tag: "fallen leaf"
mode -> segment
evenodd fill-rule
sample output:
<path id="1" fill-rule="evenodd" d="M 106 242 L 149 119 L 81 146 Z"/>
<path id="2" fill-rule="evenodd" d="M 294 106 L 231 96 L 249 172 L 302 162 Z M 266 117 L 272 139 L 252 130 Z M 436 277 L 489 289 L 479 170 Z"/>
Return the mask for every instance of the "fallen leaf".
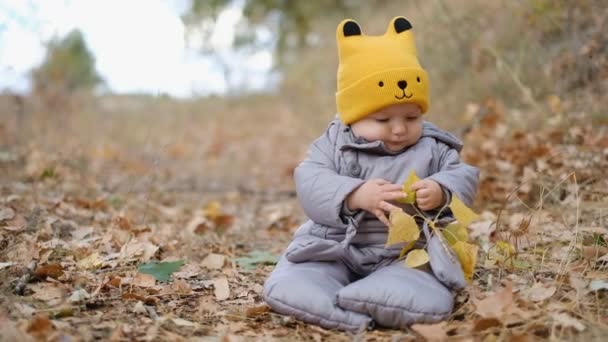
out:
<path id="1" fill-rule="evenodd" d="M 3 221 L 13 219 L 15 215 L 15 211 L 10 207 L 2 206 L 0 206 L 0 222 Z"/>
<path id="2" fill-rule="evenodd" d="M 57 285 L 53 283 L 34 283 L 26 285 L 35 293 L 32 294 L 32 298 L 46 302 L 51 302 L 53 303 L 59 301 L 66 296 L 62 288 Z"/>
<path id="3" fill-rule="evenodd" d="M 71 233 L 73 239 L 76 240 L 81 240 L 85 238 L 88 235 L 92 234 L 94 231 L 94 227 L 90 226 L 86 226 L 88 227 L 79 227 L 73 231 Z"/>
<path id="4" fill-rule="evenodd" d="M 449 207 L 454 215 L 458 221 L 462 226 L 467 227 L 474 221 L 478 218 L 478 215 L 469 208 L 456 196 L 452 196 L 451 202 Z"/>
<path id="5" fill-rule="evenodd" d="M 566 313 L 551 313 L 551 316 L 555 322 L 556 323 L 561 326 L 565 328 L 573 328 L 579 332 L 581 332 L 585 330 L 585 325 L 584 325 L 579 321 L 572 317 Z"/>
<path id="6" fill-rule="evenodd" d="M 179 279 L 174 281 L 173 285 L 171 287 L 174 292 L 178 294 L 186 295 L 192 293 L 192 289 L 189 283 L 183 279 Z"/>
<path id="7" fill-rule="evenodd" d="M 19 303 L 15 302 L 17 303 L 13 303 L 16 309 L 25 317 L 30 317 L 35 314 L 37 310 L 33 307 L 29 305 L 23 303 Z"/>
<path id="8" fill-rule="evenodd" d="M 198 276 L 201 272 L 201 270 L 199 266 L 194 264 L 186 264 L 177 272 L 173 273 L 173 278 L 187 279 L 192 278 Z"/>
<path id="9" fill-rule="evenodd" d="M 68 299 L 68 301 L 73 303 L 78 302 L 83 302 L 88 299 L 90 298 L 90 296 L 88 292 L 84 289 L 76 289 L 71 295 Z"/>
<path id="10" fill-rule="evenodd" d="M 48 264 L 41 266 L 37 267 L 35 271 L 33 272 L 34 276 L 40 279 L 45 279 L 48 277 L 56 279 L 63 275 L 64 274 L 63 267 L 59 264 Z"/>
<path id="11" fill-rule="evenodd" d="M 556 291 L 556 286 L 551 286 L 547 287 L 540 283 L 535 283 L 532 288 L 530 288 L 522 292 L 523 296 L 530 300 L 534 302 L 539 302 L 547 299 L 554 295 Z"/>
<path id="12" fill-rule="evenodd" d="M 172 318 L 172 322 L 178 326 L 183 327 L 195 327 L 196 325 L 196 323 L 180 318 Z"/>
<path id="13" fill-rule="evenodd" d="M 205 258 L 200 265 L 208 269 L 221 269 L 224 265 L 226 258 L 224 255 L 219 254 L 209 253 Z"/>
<path id="14" fill-rule="evenodd" d="M 37 315 L 30 320 L 27 327 L 26 332 L 34 336 L 40 340 L 46 340 L 44 337 L 51 335 L 55 328 L 54 328 L 53 324 L 50 320 L 47 315 Z"/>
<path id="15" fill-rule="evenodd" d="M 608 247 L 602 246 L 583 246 L 582 249 L 581 253 L 584 259 L 591 261 L 595 261 L 599 258 L 603 256 L 608 254 Z"/>
<path id="16" fill-rule="evenodd" d="M 78 268 L 86 270 L 95 269 L 99 267 L 103 264 L 103 261 L 101 260 L 99 252 L 93 252 L 93 253 L 86 257 L 80 260 L 79 260 L 77 264 Z"/>
<path id="17" fill-rule="evenodd" d="M 9 231 L 17 232 L 23 230 L 27 224 L 26 220 L 22 215 L 16 214 L 13 218 L 5 221 L 6 226 L 2 227 L 2 228 Z"/>
<path id="18" fill-rule="evenodd" d="M 147 311 L 142 301 L 137 301 L 133 307 L 132 310 L 132 312 L 136 313 L 145 314 L 147 313 Z"/>
<path id="19" fill-rule="evenodd" d="M 122 246 L 120 253 L 119 258 L 124 261 L 129 261 L 135 259 L 144 262 L 149 260 L 155 255 L 159 248 L 160 247 L 148 242 L 143 242 L 133 239 L 126 244 Z"/>
<path id="20" fill-rule="evenodd" d="M 448 338 L 445 328 L 447 322 L 442 322 L 434 324 L 413 324 L 410 328 L 423 337 L 426 341 L 433 342 L 439 342 L 446 341 Z"/>
<path id="21" fill-rule="evenodd" d="M 152 275 L 159 281 L 167 281 L 171 279 L 171 274 L 179 270 L 184 263 L 183 259 L 172 262 L 152 262 L 141 265 L 138 269 L 139 272 Z"/>
<path id="22" fill-rule="evenodd" d="M 251 318 L 259 316 L 271 311 L 269 306 L 265 304 L 260 305 L 246 308 L 245 313 L 246 317 Z"/>
<path id="23" fill-rule="evenodd" d="M 397 200 L 397 202 L 405 204 L 414 204 L 416 200 L 416 192 L 411 190 L 411 186 L 415 183 L 421 179 L 416 175 L 415 170 L 411 170 L 409 174 L 407 179 L 406 179 L 403 184 L 402 191 L 407 195 L 403 198 Z"/>
<path id="24" fill-rule="evenodd" d="M 504 288 L 480 301 L 473 300 L 476 308 L 476 313 L 483 318 L 495 318 L 499 319 L 508 314 L 511 308 L 514 304 L 513 287 L 511 282 L 508 282 Z"/>
<path id="25" fill-rule="evenodd" d="M 482 319 L 477 319 L 474 321 L 473 330 L 474 332 L 478 332 L 486 330 L 490 328 L 503 326 L 502 325 L 501 321 L 496 318 L 480 318 Z"/>
<path id="26" fill-rule="evenodd" d="M 429 262 L 429 256 L 427 252 L 423 249 L 416 249 L 409 252 L 405 260 L 405 265 L 411 268 L 415 268 L 423 265 Z"/>
<path id="27" fill-rule="evenodd" d="M 253 251 L 248 254 L 247 256 L 238 258 L 234 261 L 242 268 L 247 270 L 251 270 L 255 269 L 258 264 L 267 265 L 273 265 L 277 263 L 278 259 L 276 256 L 267 252 Z"/>
<path id="28" fill-rule="evenodd" d="M 214 290 L 214 294 L 216 298 L 218 301 L 222 301 L 227 299 L 230 298 L 230 293 L 229 284 L 227 278 L 219 278 L 213 280 Z"/>
<path id="29" fill-rule="evenodd" d="M 478 246 L 465 242 L 461 241 L 457 241 L 452 247 L 452 248 L 457 256 L 464 274 L 465 278 L 468 282 L 471 282 L 473 276 L 477 258 Z"/>
<path id="30" fill-rule="evenodd" d="M 393 245 L 406 242 L 417 241 L 420 235 L 420 230 L 413 217 L 403 211 L 395 210 L 390 213 L 389 220 L 390 222 L 388 235 L 386 243 L 386 247 Z"/>
<path id="31" fill-rule="evenodd" d="M 0 262 L 0 270 L 4 270 L 2 269 L 7 268 L 16 264 L 12 262 Z"/>
<path id="32" fill-rule="evenodd" d="M 153 275 L 141 273 L 137 273 L 133 279 L 131 280 L 131 284 L 136 286 L 145 288 L 152 287 L 156 285 L 156 279 Z"/>

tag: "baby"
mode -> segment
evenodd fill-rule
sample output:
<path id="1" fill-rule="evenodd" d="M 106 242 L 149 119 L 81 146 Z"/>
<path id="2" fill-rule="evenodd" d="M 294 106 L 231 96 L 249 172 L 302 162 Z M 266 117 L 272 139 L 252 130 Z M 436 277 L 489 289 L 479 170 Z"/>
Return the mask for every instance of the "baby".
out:
<path id="1" fill-rule="evenodd" d="M 463 145 L 458 139 L 422 119 L 429 106 L 428 94 L 429 80 L 426 72 L 419 64 L 410 22 L 401 16 L 391 20 L 384 36 L 365 36 L 354 20 L 344 20 L 337 28 L 339 63 L 336 94 L 338 118 L 331 122 L 324 134 L 312 143 L 306 159 L 294 170 L 298 198 L 309 220 L 298 229 L 293 240 L 264 285 L 264 298 L 274 311 L 328 328 L 355 331 L 377 325 L 394 328 L 403 328 L 413 323 L 430 323 L 446 319 L 451 313 L 454 303 L 452 291 L 466 286 L 460 266 L 439 243 L 436 236 L 432 237 L 427 246 L 432 265 L 426 269 L 407 268 L 399 257 L 403 245 L 385 247 L 388 231 L 388 214 L 395 209 L 415 213 L 412 205 L 394 202 L 405 196 L 401 185 L 413 169 L 421 179 L 410 188 L 416 192 L 416 207 L 432 215 L 455 195 L 470 207 L 477 189 L 478 170 L 460 161 L 459 152 Z M 422 239 L 417 243 L 424 247 L 426 241 Z"/>

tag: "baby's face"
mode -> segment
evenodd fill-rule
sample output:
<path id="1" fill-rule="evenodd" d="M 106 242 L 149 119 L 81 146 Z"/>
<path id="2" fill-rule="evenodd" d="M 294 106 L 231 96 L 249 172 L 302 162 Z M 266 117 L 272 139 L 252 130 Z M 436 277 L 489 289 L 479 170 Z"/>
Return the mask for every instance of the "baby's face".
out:
<path id="1" fill-rule="evenodd" d="M 356 122 L 351 124 L 351 128 L 356 136 L 362 137 L 369 141 L 374 141 L 379 140 L 383 141 L 387 149 L 394 152 L 400 151 L 404 148 L 415 144 L 421 136 L 422 132 L 422 116 L 420 106 L 410 103 L 392 105 L 381 109 Z"/>

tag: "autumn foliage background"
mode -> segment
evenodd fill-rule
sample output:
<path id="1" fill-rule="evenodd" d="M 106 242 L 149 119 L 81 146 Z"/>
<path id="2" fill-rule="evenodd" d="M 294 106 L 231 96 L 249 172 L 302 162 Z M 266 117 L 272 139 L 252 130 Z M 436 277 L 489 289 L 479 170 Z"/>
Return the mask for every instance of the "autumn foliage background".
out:
<path id="1" fill-rule="evenodd" d="M 432 79 L 432 105 L 428 119 L 464 138 L 463 159 L 481 169 L 481 182 L 475 208 L 482 218 L 468 228 L 480 249 L 472 285 L 457 297 L 457 307 L 449 322 L 402 331 L 382 330 L 359 333 L 358 340 L 413 340 L 420 337 L 467 340 L 601 340 L 608 332 L 608 182 L 605 175 L 608 161 L 608 7 L 603 1 L 453 1 L 380 2 L 311 17 L 316 42 L 284 56 L 280 70 L 284 76 L 277 89 L 259 93 L 243 92 L 234 84 L 227 95 L 178 100 L 164 95 L 95 95 L 86 88 L 72 88 L 61 81 L 62 73 L 38 74 L 40 87 L 25 95 L 2 93 L 0 103 L 0 340 L 59 340 L 70 336 L 80 340 L 176 340 L 220 338 L 230 341 L 255 339 L 350 340 L 353 336 L 308 325 L 270 312 L 261 299 L 262 283 L 304 216 L 295 197 L 292 172 L 311 142 L 334 116 L 335 66 L 335 26 L 346 14 L 357 19 L 367 33 L 380 34 L 394 13 L 405 14 L 414 24 L 420 59 Z M 169 281 L 161 282 L 137 270 L 150 260 L 185 262 Z"/>

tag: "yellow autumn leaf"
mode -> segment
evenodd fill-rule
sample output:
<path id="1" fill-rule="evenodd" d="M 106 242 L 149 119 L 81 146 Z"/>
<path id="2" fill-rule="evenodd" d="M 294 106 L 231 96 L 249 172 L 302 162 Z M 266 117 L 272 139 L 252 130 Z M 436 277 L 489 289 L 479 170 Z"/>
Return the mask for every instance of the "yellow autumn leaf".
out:
<path id="1" fill-rule="evenodd" d="M 420 235 L 420 230 L 413 217 L 402 211 L 395 210 L 390 214 L 389 221 L 390 225 L 386 245 L 387 246 L 405 242 L 417 241 Z"/>
<path id="2" fill-rule="evenodd" d="M 416 242 L 415 240 L 410 242 L 401 250 L 399 257 L 400 258 L 401 258 L 415 246 Z"/>
<path id="3" fill-rule="evenodd" d="M 477 219 L 478 215 L 469 208 L 456 196 L 452 196 L 451 202 L 449 206 L 452 212 L 460 224 L 465 227 L 468 227 L 469 224 Z"/>
<path id="4" fill-rule="evenodd" d="M 509 261 L 513 263 L 513 257 L 516 252 L 515 248 L 509 241 L 500 240 L 495 243 L 495 245 L 489 250 L 488 257 L 489 260 L 503 264 Z"/>
<path id="5" fill-rule="evenodd" d="M 429 256 L 427 252 L 423 249 L 415 249 L 410 252 L 407 256 L 405 261 L 405 265 L 411 268 L 419 267 L 420 266 L 425 264 L 429 262 Z"/>
<path id="6" fill-rule="evenodd" d="M 408 177 L 403 184 L 403 188 L 402 189 L 405 194 L 406 192 L 406 197 L 401 199 L 397 200 L 399 203 L 408 204 L 414 204 L 416 199 L 415 194 L 416 196 L 415 191 L 411 191 L 411 186 L 416 182 L 420 180 L 420 179 L 416 174 L 414 170 L 411 170 L 409 175 L 408 176 Z"/>
<path id="7" fill-rule="evenodd" d="M 477 257 L 478 246 L 476 245 L 461 241 L 457 241 L 452 247 L 459 260 L 466 280 L 469 282 L 472 280 L 473 275 Z"/>
<path id="8" fill-rule="evenodd" d="M 443 236 L 450 246 L 452 246 L 458 241 L 468 242 L 468 232 L 466 227 L 459 223 L 451 223 L 446 227 L 442 231 Z"/>
<path id="9" fill-rule="evenodd" d="M 102 261 L 99 252 L 94 252 L 88 256 L 78 261 L 77 264 L 78 268 L 83 269 L 94 269 L 99 267 L 102 265 Z"/>
<path id="10" fill-rule="evenodd" d="M 215 219 L 223 214 L 221 203 L 217 201 L 213 201 L 209 203 L 205 206 L 207 207 L 203 208 L 203 215 L 211 220 L 215 220 Z"/>

